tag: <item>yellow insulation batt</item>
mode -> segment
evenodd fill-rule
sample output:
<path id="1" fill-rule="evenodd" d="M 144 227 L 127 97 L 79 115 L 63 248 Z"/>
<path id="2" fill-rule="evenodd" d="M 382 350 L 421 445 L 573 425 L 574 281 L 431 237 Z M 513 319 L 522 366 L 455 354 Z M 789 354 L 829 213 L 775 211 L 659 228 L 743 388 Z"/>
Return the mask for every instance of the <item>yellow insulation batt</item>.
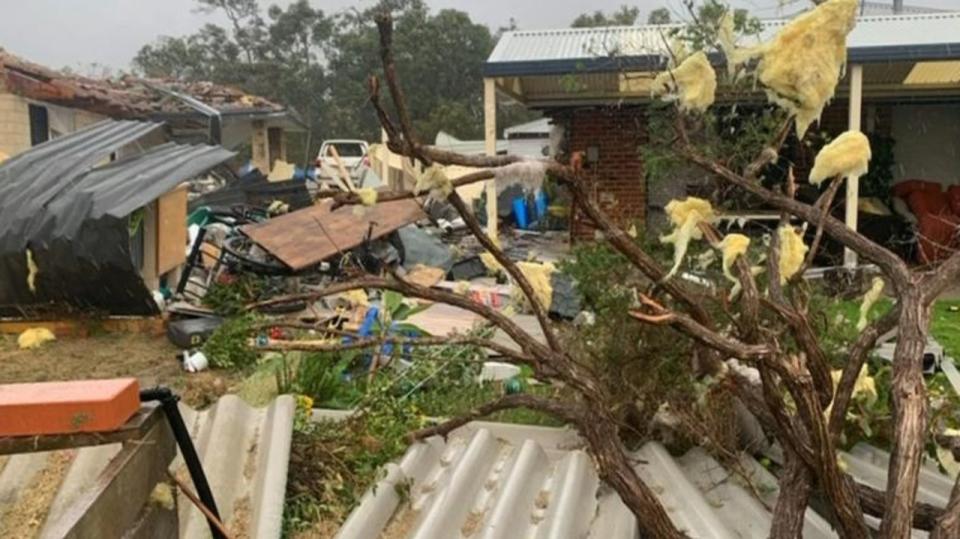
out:
<path id="1" fill-rule="evenodd" d="M 702 232 L 699 228 L 699 224 L 705 222 L 712 222 L 715 218 L 715 214 L 709 201 L 694 197 L 689 197 L 682 201 L 672 200 L 665 208 L 667 214 L 675 228 L 670 234 L 660 237 L 661 243 L 672 243 L 674 247 L 674 265 L 663 279 L 669 279 L 677 272 L 682 262 L 691 239 L 702 240 Z"/>
<path id="2" fill-rule="evenodd" d="M 740 281 L 733 275 L 732 270 L 733 265 L 738 257 L 746 253 L 750 243 L 750 239 L 746 236 L 741 234 L 727 234 L 718 245 L 722 253 L 722 260 L 723 272 L 726 278 L 736 284 Z"/>
<path id="3" fill-rule="evenodd" d="M 858 0 L 828 0 L 812 10 L 791 21 L 769 42 L 754 49 L 741 57 L 760 56 L 758 75 L 760 81 L 767 89 L 768 99 L 796 115 L 797 135 L 802 138 L 810 125 L 819 118 L 825 106 L 833 96 L 846 60 L 846 37 L 855 26 L 858 7 Z"/>
<path id="4" fill-rule="evenodd" d="M 453 185 L 442 166 L 434 164 L 427 168 L 418 178 L 414 189 L 415 193 L 420 193 L 429 192 L 429 198 L 436 200 L 445 200 L 453 191 Z"/>
<path id="5" fill-rule="evenodd" d="M 663 95 L 670 100 L 678 99 L 681 110 L 703 112 L 714 103 L 717 86 L 716 75 L 706 55 L 702 50 L 685 59 L 679 66 L 672 70 L 661 73 L 655 78 L 652 86 L 654 95 Z"/>
<path id="6" fill-rule="evenodd" d="M 856 327 L 859 331 L 863 331 L 866 327 L 868 323 L 868 315 L 872 307 L 880 298 L 883 292 L 885 284 L 881 277 L 874 277 L 871 287 L 864 296 L 859 309 L 859 319 Z"/>
<path id="7" fill-rule="evenodd" d="M 780 283 L 784 284 L 800 270 L 807 252 L 808 248 L 803 242 L 802 234 L 796 230 L 793 226 L 787 225 L 779 228 L 780 254 L 779 263 Z"/>
<path id="8" fill-rule="evenodd" d="M 871 148 L 868 138 L 860 131 L 847 131 L 822 148 L 816 157 L 814 166 L 811 171 L 809 179 L 810 183 L 818 185 L 828 178 L 839 177 L 861 176 L 866 174 L 868 170 L 868 164 L 871 158 Z"/>
<path id="9" fill-rule="evenodd" d="M 495 275 L 500 272 L 505 270 L 500 263 L 494 256 L 491 252 L 485 251 L 479 255 L 481 260 L 485 266 L 487 270 L 489 275 Z"/>
<path id="10" fill-rule="evenodd" d="M 517 262 L 517 267 L 526 278 L 533 289 L 534 295 L 539 303 L 547 310 L 551 307 L 553 291 L 551 282 L 553 274 L 558 270 L 553 263 L 521 262 Z M 529 307 L 521 289 L 514 284 L 512 295 L 513 302 L 525 311 L 529 311 Z"/>
<path id="11" fill-rule="evenodd" d="M 55 340 L 55 336 L 49 329 L 41 327 L 27 329 L 18 336 L 17 342 L 20 349 L 33 349 L 42 346 L 44 343 Z"/>
<path id="12" fill-rule="evenodd" d="M 31 292 L 36 293 L 36 279 L 39 269 L 35 261 L 31 249 L 26 249 L 26 262 L 28 270 L 27 281 L 28 288 Z"/>
<path id="13" fill-rule="evenodd" d="M 357 195 L 362 205 L 367 206 L 373 206 L 377 203 L 378 193 L 375 189 L 371 188 L 361 188 L 356 191 L 356 195 Z"/>

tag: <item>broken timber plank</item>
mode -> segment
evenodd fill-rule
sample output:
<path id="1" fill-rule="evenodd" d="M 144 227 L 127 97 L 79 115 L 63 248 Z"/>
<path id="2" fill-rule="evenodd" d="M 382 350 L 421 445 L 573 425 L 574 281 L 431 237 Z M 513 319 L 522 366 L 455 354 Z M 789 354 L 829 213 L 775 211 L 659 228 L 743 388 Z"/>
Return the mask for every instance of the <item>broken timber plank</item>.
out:
<path id="1" fill-rule="evenodd" d="M 266 222 L 240 227 L 241 232 L 293 270 L 298 271 L 313 266 L 339 253 L 344 253 L 362 244 L 369 230 L 371 239 L 380 238 L 406 225 L 426 217 L 416 200 L 406 199 L 380 203 L 368 208 L 361 214 L 354 213 L 354 206 L 344 206 L 332 211 L 321 206 L 307 208 L 274 218 Z"/>

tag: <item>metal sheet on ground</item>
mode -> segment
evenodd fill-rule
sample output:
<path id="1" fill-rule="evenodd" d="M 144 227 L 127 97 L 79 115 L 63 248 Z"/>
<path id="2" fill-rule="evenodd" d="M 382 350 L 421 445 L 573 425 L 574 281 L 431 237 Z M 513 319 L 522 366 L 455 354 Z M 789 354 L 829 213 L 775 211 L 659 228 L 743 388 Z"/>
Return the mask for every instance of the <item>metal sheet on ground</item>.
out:
<path id="1" fill-rule="evenodd" d="M 251 239 L 293 270 L 301 270 L 319 263 L 338 253 L 347 251 L 360 245 L 369 231 L 372 239 L 380 238 L 406 225 L 426 217 L 416 201 L 408 199 L 381 203 L 367 209 L 361 214 L 351 206 L 344 206 L 331 212 L 324 204 L 289 213 L 266 222 L 242 227 L 241 231 Z"/>

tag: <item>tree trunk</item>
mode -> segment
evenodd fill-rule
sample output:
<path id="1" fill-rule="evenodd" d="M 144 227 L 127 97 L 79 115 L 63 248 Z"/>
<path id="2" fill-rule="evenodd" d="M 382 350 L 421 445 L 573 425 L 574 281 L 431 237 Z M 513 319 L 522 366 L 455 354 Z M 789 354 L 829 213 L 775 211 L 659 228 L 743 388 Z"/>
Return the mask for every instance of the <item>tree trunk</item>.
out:
<path id="1" fill-rule="evenodd" d="M 775 507 L 769 536 L 775 538 L 801 538 L 803 529 L 805 513 L 812 488 L 810 471 L 799 457 L 790 448 L 784 448 L 785 456 L 785 465 L 779 483 L 779 493 Z"/>
<path id="2" fill-rule="evenodd" d="M 943 539 L 960 537 L 960 479 L 955 484 L 952 490 L 951 497 L 945 510 L 945 514 L 937 523 L 930 536 L 931 539 Z"/>
<path id="3" fill-rule="evenodd" d="M 929 321 L 929 308 L 923 304 L 923 298 L 918 286 L 913 283 L 901 288 L 900 302 L 902 307 L 898 330 L 898 338 L 894 354 L 892 388 L 895 429 L 895 436 L 888 473 L 888 481 L 885 505 L 885 517 L 881 526 L 881 536 L 887 538 L 909 538 L 911 531 L 911 521 L 916 498 L 926 422 L 926 408 L 925 387 L 922 370 L 922 361 Z"/>
<path id="4" fill-rule="evenodd" d="M 635 515 L 642 537 L 650 537 L 660 539 L 681 539 L 685 537 L 675 526 L 654 493 L 640 478 L 627 455 L 616 428 L 609 419 L 594 412 L 589 414 L 578 426 L 579 431 L 587 440 L 597 464 L 600 477 L 618 493 L 624 503 Z"/>

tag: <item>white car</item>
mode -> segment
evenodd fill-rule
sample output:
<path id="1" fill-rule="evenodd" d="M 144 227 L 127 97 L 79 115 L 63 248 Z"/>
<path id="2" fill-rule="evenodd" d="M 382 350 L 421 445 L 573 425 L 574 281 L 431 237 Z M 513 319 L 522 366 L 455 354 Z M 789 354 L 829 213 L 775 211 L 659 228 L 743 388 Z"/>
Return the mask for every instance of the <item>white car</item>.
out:
<path id="1" fill-rule="evenodd" d="M 363 176 L 364 171 L 370 167 L 370 163 L 368 154 L 369 148 L 367 142 L 360 140 L 345 140 L 328 140 L 323 142 L 319 151 L 316 162 L 318 180 L 332 180 L 339 185 L 340 171 L 331 149 L 335 149 L 340 160 L 347 172 L 354 181 Z"/>

